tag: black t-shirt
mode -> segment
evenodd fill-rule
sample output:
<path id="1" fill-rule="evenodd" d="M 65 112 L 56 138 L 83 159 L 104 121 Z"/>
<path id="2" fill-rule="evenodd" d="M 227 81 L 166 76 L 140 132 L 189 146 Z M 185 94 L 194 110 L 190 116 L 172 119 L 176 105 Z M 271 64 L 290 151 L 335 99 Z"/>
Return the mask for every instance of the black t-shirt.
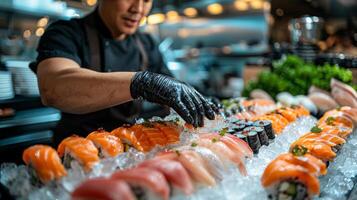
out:
<path id="1" fill-rule="evenodd" d="M 150 35 L 138 32 L 122 41 L 118 41 L 113 39 L 108 29 L 99 16 L 97 10 L 90 14 L 94 20 L 94 26 L 98 33 L 100 52 L 101 69 L 97 71 L 106 72 L 129 71 L 140 71 L 140 67 L 142 63 L 142 57 L 134 37 L 138 37 L 143 45 L 148 57 L 148 71 L 169 75 L 171 75 L 163 61 L 157 45 Z M 88 40 L 85 25 L 88 21 L 81 19 L 62 20 L 52 23 L 46 30 L 44 34 L 41 38 L 37 49 L 38 53 L 37 59 L 30 64 L 30 68 L 36 72 L 38 63 L 46 59 L 56 57 L 61 57 L 70 59 L 74 61 L 84 68 L 90 68 L 91 60 L 91 56 L 88 42 L 93 42 Z M 55 131 L 55 144 L 61 141 L 63 138 L 72 134 L 76 134 L 85 136 L 96 129 L 101 127 L 109 131 L 125 123 L 134 123 L 133 115 L 136 117 L 139 111 L 133 108 L 135 103 L 130 102 L 115 107 L 88 114 L 80 115 L 66 113 L 62 113 L 62 118 Z"/>

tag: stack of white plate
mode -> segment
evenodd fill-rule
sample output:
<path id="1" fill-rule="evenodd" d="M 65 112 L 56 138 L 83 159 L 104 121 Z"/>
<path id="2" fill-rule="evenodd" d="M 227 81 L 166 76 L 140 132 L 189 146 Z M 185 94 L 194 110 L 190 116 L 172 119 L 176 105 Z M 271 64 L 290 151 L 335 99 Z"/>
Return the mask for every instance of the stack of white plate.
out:
<path id="1" fill-rule="evenodd" d="M 12 73 L 4 71 L 0 71 L 0 100 L 10 99 L 14 97 L 14 93 L 11 74 Z"/>
<path id="2" fill-rule="evenodd" d="M 8 69 L 12 73 L 13 83 L 16 95 L 29 96 L 39 96 L 39 91 L 38 87 L 37 78 L 35 74 L 33 73 L 29 67 L 29 62 L 27 61 L 6 61 L 6 65 Z"/>

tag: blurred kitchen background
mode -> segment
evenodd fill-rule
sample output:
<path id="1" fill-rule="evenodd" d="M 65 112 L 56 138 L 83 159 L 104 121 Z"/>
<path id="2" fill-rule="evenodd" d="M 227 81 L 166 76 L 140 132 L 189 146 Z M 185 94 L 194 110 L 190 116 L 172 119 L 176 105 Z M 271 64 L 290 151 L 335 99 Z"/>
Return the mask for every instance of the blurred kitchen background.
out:
<path id="1" fill-rule="evenodd" d="M 154 0 L 154 6 L 151 13 L 142 23 L 142 31 L 150 32 L 157 39 L 167 65 L 175 77 L 192 85 L 205 95 L 214 96 L 221 99 L 240 96 L 247 81 L 255 78 L 256 74 L 262 70 L 271 67 L 272 61 L 289 54 L 294 54 L 298 55 L 308 62 L 320 64 L 327 62 L 352 69 L 356 79 L 357 59 L 357 0 L 351 0 L 189 0 Z M 35 59 L 37 42 L 51 22 L 61 19 L 67 20 L 71 18 L 84 16 L 95 8 L 97 0 L 66 0 L 62 1 L 48 0 L 0 0 L 0 7 L 0 153 L 1 161 L 13 159 L 13 152 L 31 144 L 50 142 L 52 135 L 52 129 L 60 118 L 60 113 L 55 109 L 43 107 L 39 97 L 36 76 L 28 67 L 29 62 Z"/>

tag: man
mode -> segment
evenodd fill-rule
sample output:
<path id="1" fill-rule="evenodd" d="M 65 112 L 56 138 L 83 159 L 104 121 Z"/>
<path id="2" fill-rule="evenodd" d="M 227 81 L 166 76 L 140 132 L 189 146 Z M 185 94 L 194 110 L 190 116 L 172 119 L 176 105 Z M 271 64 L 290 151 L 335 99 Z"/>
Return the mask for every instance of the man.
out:
<path id="1" fill-rule="evenodd" d="M 29 66 L 37 72 L 42 101 L 45 105 L 55 107 L 63 111 L 62 118 L 55 131 L 55 142 L 57 143 L 67 136 L 73 134 L 85 135 L 100 127 L 111 130 L 125 123 L 133 123 L 139 112 L 140 104 L 135 99 L 143 99 L 152 102 L 170 106 L 185 120 L 196 127 L 203 126 L 203 117 L 214 119 L 214 106 L 205 99 L 193 88 L 183 83 L 161 74 L 170 74 L 166 67 L 158 50 L 151 37 L 137 31 L 141 19 L 148 14 L 152 6 L 152 0 L 101 0 L 94 12 L 81 19 L 73 19 L 69 21 L 58 21 L 49 26 L 40 41 L 38 48 L 38 59 Z"/>

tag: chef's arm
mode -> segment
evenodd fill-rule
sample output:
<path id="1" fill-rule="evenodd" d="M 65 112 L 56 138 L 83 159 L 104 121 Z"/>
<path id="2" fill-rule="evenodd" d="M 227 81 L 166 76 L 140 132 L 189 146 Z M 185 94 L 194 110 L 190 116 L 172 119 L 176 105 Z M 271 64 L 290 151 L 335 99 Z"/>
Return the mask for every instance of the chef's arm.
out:
<path id="1" fill-rule="evenodd" d="M 75 62 L 70 59 L 57 57 L 59 58 L 51 58 L 41 61 L 38 66 L 37 73 L 42 102 L 44 105 L 54 107 L 59 109 L 62 111 L 75 114 L 83 114 L 93 112 L 107 108 L 130 101 L 132 98 L 130 92 L 130 88 L 131 80 L 135 72 L 122 72 L 102 73 L 82 68 Z"/>
<path id="2" fill-rule="evenodd" d="M 63 111 L 70 113 L 81 114 L 88 113 L 111 107 L 131 100 L 134 98 L 142 98 L 148 101 L 170 106 L 187 122 L 195 126 L 203 126 L 205 116 L 210 119 L 214 119 L 215 114 L 218 110 L 213 104 L 208 101 L 192 87 L 184 83 L 167 76 L 147 71 L 137 72 L 122 72 L 102 73 L 89 70 L 82 68 L 75 62 L 69 59 L 63 58 L 52 58 L 41 61 L 38 67 L 37 72 L 42 100 L 45 105 L 55 107 Z"/>

